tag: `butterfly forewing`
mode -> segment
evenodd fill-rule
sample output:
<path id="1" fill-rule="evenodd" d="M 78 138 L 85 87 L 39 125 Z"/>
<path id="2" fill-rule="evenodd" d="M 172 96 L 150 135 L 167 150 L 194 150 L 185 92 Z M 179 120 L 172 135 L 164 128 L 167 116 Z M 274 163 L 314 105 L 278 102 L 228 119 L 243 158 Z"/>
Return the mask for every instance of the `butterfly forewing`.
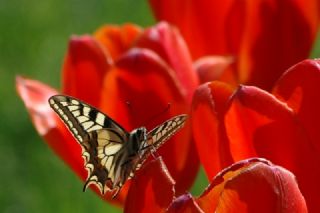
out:
<path id="1" fill-rule="evenodd" d="M 67 96 L 57 95 L 49 98 L 49 104 L 64 122 L 71 132 L 81 145 L 83 149 L 82 155 L 85 161 L 85 167 L 89 172 L 86 184 L 84 188 L 91 184 L 96 184 L 102 193 L 106 190 L 104 185 L 107 180 L 115 181 L 114 174 L 114 169 L 115 154 L 122 154 L 118 151 L 123 147 L 124 142 L 127 141 L 128 133 L 118 124 L 109 117 L 93 107 L 77 99 Z"/>
<path id="2" fill-rule="evenodd" d="M 172 137 L 177 131 L 183 127 L 187 118 L 187 115 L 181 114 L 183 115 L 176 116 L 166 121 L 160 125 L 151 130 L 147 135 L 147 139 L 143 145 L 142 148 L 139 161 L 136 165 L 135 170 L 137 170 L 141 168 L 141 166 L 147 158 L 151 153 L 152 152 L 158 149 L 164 142 Z"/>
<path id="3" fill-rule="evenodd" d="M 114 128 L 124 132 L 127 132 L 123 128 L 109 117 L 101 112 L 95 108 L 86 104 L 79 100 L 68 96 L 57 95 L 49 98 L 49 103 L 53 110 L 57 113 L 67 126 L 77 140 L 81 143 L 86 135 L 91 131 L 98 130 L 104 128 Z"/>
<path id="4" fill-rule="evenodd" d="M 153 146 L 154 149 L 156 149 L 172 136 L 181 128 L 184 126 L 185 121 L 187 117 L 187 115 L 181 114 L 183 115 L 176 116 L 166 121 L 160 125 L 156 127 L 149 132 L 148 131 L 147 140 L 147 146 Z"/>

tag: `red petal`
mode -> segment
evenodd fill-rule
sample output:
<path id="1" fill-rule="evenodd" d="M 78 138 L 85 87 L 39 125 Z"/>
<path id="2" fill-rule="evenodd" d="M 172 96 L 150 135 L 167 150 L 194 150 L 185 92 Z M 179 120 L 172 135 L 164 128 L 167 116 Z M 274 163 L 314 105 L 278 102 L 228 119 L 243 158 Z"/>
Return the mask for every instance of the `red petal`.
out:
<path id="1" fill-rule="evenodd" d="M 84 170 L 83 165 L 83 160 L 81 156 L 81 151 L 80 147 L 68 131 L 64 126 L 59 120 L 53 110 L 49 107 L 48 100 L 50 96 L 57 94 L 57 91 L 53 89 L 46 85 L 34 80 L 30 80 L 22 77 L 17 77 L 16 82 L 17 90 L 20 96 L 24 102 L 38 133 L 45 139 L 49 146 L 53 149 L 56 154 L 60 157 L 74 170 L 82 177 L 86 176 L 85 168 Z"/>
<path id="2" fill-rule="evenodd" d="M 223 168 L 229 165 L 233 162 L 231 158 L 224 127 L 221 123 L 223 124 L 223 115 L 226 109 L 230 97 L 233 91 L 227 84 L 220 82 L 211 82 L 200 86 L 195 92 L 192 107 L 192 115 L 191 117 L 193 134 L 201 161 L 210 180 Z"/>
<path id="3" fill-rule="evenodd" d="M 227 45 L 227 40 L 225 36 L 226 29 L 231 27 L 225 23 L 229 8 L 234 0 L 218 1 L 205 0 L 201 1 L 182 1 L 177 0 L 173 1 L 169 0 L 149 0 L 157 19 L 160 20 L 165 20 L 178 27 L 190 48 L 193 58 L 198 58 L 202 56 L 215 54 L 220 55 L 226 53 Z M 177 15 L 177 10 L 180 13 Z"/>
<path id="4" fill-rule="evenodd" d="M 102 86 L 104 76 L 106 72 L 109 68 L 111 63 L 111 59 L 106 55 L 106 53 L 98 43 L 92 37 L 88 36 L 81 37 L 72 37 L 70 41 L 69 46 L 68 52 L 66 57 L 63 69 L 63 93 L 76 97 L 93 105 L 98 106 L 100 99 L 100 93 Z"/>
<path id="5" fill-rule="evenodd" d="M 192 94 L 198 85 L 198 79 L 192 65 L 192 60 L 187 47 L 183 39 L 177 30 L 173 27 L 164 22 L 160 22 L 159 24 L 146 30 L 139 39 L 137 43 L 137 47 L 147 48 L 152 50 L 158 54 L 163 60 L 165 60 L 176 73 L 177 77 L 188 94 L 188 99 L 191 103 Z"/>
<path id="6" fill-rule="evenodd" d="M 145 49 L 132 49 L 120 59 L 113 70 L 106 76 L 105 83 L 105 88 L 102 108 L 113 118 L 120 123 L 127 129 L 132 129 L 142 126 L 146 126 L 149 130 L 159 124 L 176 115 L 189 112 L 189 108 L 184 91 L 172 70 L 153 52 Z M 159 154 L 163 156 L 165 162 L 169 170 L 173 177 L 177 182 L 176 188 L 178 193 L 184 192 L 192 183 L 198 170 L 198 159 L 194 150 L 193 143 L 191 142 L 190 127 L 191 126 L 187 125 L 182 129 L 172 139 L 166 142 L 159 150 Z M 167 108 L 169 103 L 171 104 L 169 109 Z"/>
<path id="7" fill-rule="evenodd" d="M 211 82 L 209 81 L 219 80 L 227 82 L 233 82 L 236 86 L 236 79 L 234 79 L 234 77 L 233 73 L 229 73 L 231 72 L 230 66 L 233 62 L 234 61 L 232 57 L 218 56 L 207 56 L 199 59 L 194 63 L 195 70 L 196 70 L 200 80 L 200 83 Z"/>
<path id="8" fill-rule="evenodd" d="M 242 39 L 240 39 L 238 64 L 239 78 L 240 82 L 246 82 L 267 90 L 271 89 L 275 82 L 287 68 L 309 56 L 313 44 L 315 40 L 318 27 L 318 10 L 317 6 L 318 2 L 315 0 L 299 0 L 295 1 L 287 0 L 280 1 L 276 0 L 268 0 L 264 1 L 246 1 L 245 8 L 242 1 L 237 1 L 230 13 L 233 21 L 229 24 L 234 27 L 235 23 L 244 28 L 244 33 Z M 239 18 L 243 18 L 243 22 L 239 23 Z M 243 12 L 236 12 L 240 9 Z M 234 33 L 232 31 L 228 34 Z"/>
<path id="9" fill-rule="evenodd" d="M 249 156 L 257 156 L 256 149 L 259 150 L 264 148 L 259 146 L 265 143 L 279 145 L 286 141 L 290 142 L 291 137 L 294 141 L 293 135 L 291 132 L 292 128 L 296 128 L 293 123 L 291 111 L 285 104 L 277 100 L 277 99 L 266 92 L 255 87 L 245 86 L 241 86 L 233 97 L 232 103 L 225 117 L 225 123 L 228 137 L 230 140 L 231 145 L 230 147 L 234 157 L 237 160 L 246 158 Z M 262 151 L 267 151 L 273 153 L 273 151 L 270 147 L 269 150 L 261 150 Z M 284 147 L 280 146 L 278 150 L 286 148 Z M 277 157 L 281 159 L 283 155 Z M 254 145 L 258 146 L 255 150 Z M 285 131 L 290 137 L 283 133 L 285 133 Z"/>
<path id="10" fill-rule="evenodd" d="M 320 106 L 320 97 L 319 93 L 320 89 L 320 60 L 305 60 L 289 69 L 278 82 L 275 88 L 273 93 L 276 97 L 285 102 L 294 110 L 299 120 L 304 127 L 305 132 L 306 131 L 318 153 L 320 153 L 320 143 L 317 142 L 320 140 L 320 113 L 318 113 Z"/>
<path id="11" fill-rule="evenodd" d="M 169 213 L 203 213 L 202 209 L 200 209 L 200 208 L 194 199 L 191 194 L 187 193 L 187 194 L 182 195 L 175 199 L 171 204 L 166 212 Z"/>
<path id="12" fill-rule="evenodd" d="M 310 211 L 320 212 L 319 205 L 316 206 L 318 192 L 320 175 L 318 154 L 313 147 L 312 143 L 293 112 L 288 106 L 271 95 L 255 87 L 240 87 L 234 96 L 232 103 L 225 117 L 225 124 L 228 137 L 230 141 L 230 150 L 235 161 L 254 156 L 264 157 L 273 161 L 273 162 L 286 168 L 293 172 L 297 177 L 301 190 L 305 197 Z"/>
<path id="13" fill-rule="evenodd" d="M 158 20 L 165 20 L 179 28 L 189 47 L 194 59 L 207 55 L 234 55 L 238 63 L 236 70 L 237 74 L 236 77 L 241 82 L 253 84 L 266 89 L 270 89 L 274 83 L 287 68 L 303 59 L 308 57 L 316 36 L 319 19 L 319 8 L 317 0 L 285 0 L 281 1 L 275 0 L 270 0 L 256 1 L 244 0 L 240 1 L 236 0 L 215 1 L 205 0 L 201 1 L 163 0 L 149 0 L 151 5 Z"/>
<path id="14" fill-rule="evenodd" d="M 303 152 L 299 151 L 299 156 L 305 158 L 305 155 L 319 156 L 320 150 L 320 142 L 319 144 L 320 135 L 319 131 L 320 127 L 320 115 L 319 111 L 320 107 L 320 98 L 319 94 L 320 86 L 320 60 L 306 60 L 289 69 L 282 77 L 277 84 L 274 90 L 274 94 L 280 99 L 284 101 L 294 110 L 296 118 L 301 125 L 302 131 L 307 135 L 308 139 L 304 142 L 311 147 L 312 151 L 308 152 Z M 320 211 L 320 208 L 317 201 L 318 190 L 315 189 L 316 184 L 320 186 L 316 177 L 320 178 L 320 172 L 318 168 L 310 172 L 305 167 L 304 172 L 310 175 L 301 176 L 297 177 L 303 180 L 304 183 L 301 188 L 305 195 L 309 208 L 309 210 Z M 317 158 L 317 163 L 312 161 L 312 164 L 319 164 L 320 162 Z M 313 181 L 307 177 L 310 176 L 314 177 Z"/>
<path id="15" fill-rule="evenodd" d="M 58 92 L 52 88 L 40 82 L 22 77 L 17 75 L 16 80 L 16 88 L 19 95 L 23 101 L 27 109 L 31 116 L 32 121 L 40 135 L 42 136 L 46 135 L 51 128 L 55 128 L 57 124 L 56 123 L 54 112 L 49 106 L 48 99 L 53 95 L 57 94 Z"/>
<path id="16" fill-rule="evenodd" d="M 293 174 L 281 167 L 272 165 L 271 163 L 261 159 L 251 159 L 239 162 L 224 170 L 218 175 L 215 178 L 211 184 L 201 196 L 197 200 L 200 207 L 206 212 L 307 212 L 306 204 L 293 175 Z"/>
<path id="17" fill-rule="evenodd" d="M 142 29 L 139 27 L 135 25 L 131 24 L 126 24 L 122 26 L 108 25 L 104 26 L 97 30 L 94 35 L 97 40 L 102 43 L 114 60 L 117 60 L 123 54 L 132 47 L 138 36 L 142 33 Z"/>
<path id="18" fill-rule="evenodd" d="M 124 212 L 128 212 L 132 213 L 137 212 L 163 212 L 169 205 L 172 201 L 174 196 L 174 186 L 175 182 L 171 177 L 165 165 L 160 156 L 158 158 L 146 163 L 133 179 L 128 194 L 126 201 Z"/>
<path id="19" fill-rule="evenodd" d="M 50 96 L 57 94 L 57 91 L 44 84 L 37 81 L 20 77 L 16 77 L 16 84 L 17 90 L 25 105 L 38 132 L 44 139 L 53 151 L 83 180 L 85 180 L 87 176 L 87 172 L 84 167 L 83 159 L 82 158 L 80 145 L 75 140 L 62 122 L 51 108 L 49 107 L 48 100 Z M 111 200 L 110 194 L 105 195 L 104 199 L 112 202 L 118 204 L 123 202 L 125 195 L 125 189 L 115 200 Z M 100 193 L 97 188 L 93 187 L 92 188 L 100 195 Z"/>

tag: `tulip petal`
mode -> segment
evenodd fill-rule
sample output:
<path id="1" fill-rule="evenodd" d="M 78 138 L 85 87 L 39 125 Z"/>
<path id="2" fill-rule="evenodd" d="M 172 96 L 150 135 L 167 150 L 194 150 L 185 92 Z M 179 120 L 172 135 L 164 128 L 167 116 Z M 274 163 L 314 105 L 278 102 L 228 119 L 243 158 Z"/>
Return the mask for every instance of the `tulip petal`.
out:
<path id="1" fill-rule="evenodd" d="M 284 0 L 280 1 L 276 0 L 263 0 L 259 1 L 241 0 L 212 1 L 208 0 L 199 1 L 165 0 L 149 0 L 157 19 L 167 21 L 179 28 L 189 47 L 194 59 L 207 55 L 231 55 L 235 57 L 237 64 L 235 68 L 236 73 L 235 78 L 242 83 L 253 84 L 269 91 L 275 82 L 287 68 L 309 56 L 313 44 L 315 40 L 319 22 L 319 4 L 317 0 Z"/>
<path id="2" fill-rule="evenodd" d="M 194 67 L 198 75 L 200 82 L 200 83 L 204 83 L 216 80 L 218 80 L 226 82 L 235 82 L 232 84 L 236 85 L 236 79 L 234 79 L 234 76 L 231 69 L 230 70 L 230 66 L 234 61 L 235 60 L 231 57 L 221 56 L 207 56 L 199 59 L 195 62 L 194 63 Z"/>
<path id="3" fill-rule="evenodd" d="M 239 41 L 240 43 L 238 55 L 238 62 L 239 80 L 248 84 L 252 84 L 266 90 L 270 90 L 276 81 L 287 68 L 309 56 L 313 44 L 315 40 L 318 27 L 318 14 L 317 1 L 313 0 L 309 0 L 305 1 L 301 0 L 294 1 L 288 0 L 279 1 L 275 0 L 265 0 L 263 1 L 236 1 L 230 12 L 233 22 L 230 23 L 231 26 L 238 25 L 243 26 L 244 30 L 243 37 Z M 243 23 L 239 23 L 238 18 L 242 18 Z M 231 28 L 230 34 L 234 34 Z M 244 11 L 238 13 L 239 9 Z M 244 3 L 247 6 L 243 7 Z"/>
<path id="4" fill-rule="evenodd" d="M 150 130 L 173 116 L 188 112 L 189 108 L 186 102 L 186 96 L 173 71 L 166 65 L 164 61 L 153 52 L 146 49 L 132 49 L 119 60 L 114 69 L 109 72 L 105 80 L 105 88 L 102 107 L 110 116 L 122 125 L 129 130 L 142 126 L 146 126 L 148 130 Z M 198 159 L 191 138 L 188 122 L 174 137 L 161 146 L 158 152 L 163 158 L 172 176 L 178 182 L 176 187 L 178 194 L 184 192 L 192 183 L 198 170 Z M 170 108 L 167 107 L 170 102 Z"/>
<path id="5" fill-rule="evenodd" d="M 169 206 L 173 199 L 175 190 L 174 191 L 174 186 L 175 182 L 171 177 L 161 157 L 159 157 L 147 163 L 143 166 L 141 170 L 137 172 L 136 176 L 133 178 L 132 183 L 127 196 L 124 212 L 136 213 L 145 212 L 161 212 Z"/>
<path id="6" fill-rule="evenodd" d="M 233 91 L 229 85 L 221 82 L 212 82 L 201 85 L 195 92 L 192 106 L 191 119 L 193 135 L 195 140 L 199 155 L 199 157 L 205 169 L 208 178 L 211 179 L 223 168 L 230 165 L 233 161 L 230 154 L 228 142 L 223 124 L 223 115 L 228 105 L 228 101 Z"/>
<path id="7" fill-rule="evenodd" d="M 273 96 L 266 92 L 255 87 L 247 86 L 240 86 L 233 96 L 231 104 L 225 116 L 225 123 L 227 134 L 231 144 L 230 148 L 233 155 L 236 160 L 247 158 L 249 156 L 255 156 L 260 152 L 267 152 L 275 154 L 275 150 L 282 151 L 289 148 L 284 145 L 280 145 L 286 143 L 295 143 L 300 144 L 299 137 L 301 140 L 301 131 L 297 130 L 299 127 L 295 125 L 293 118 L 293 114 L 290 108 L 282 102 L 278 100 Z M 278 160 L 282 159 L 285 154 L 284 152 L 280 157 L 280 152 L 279 155 L 273 156 L 278 158 Z M 271 145 L 276 146 L 280 146 L 274 150 L 270 147 Z M 267 151 L 266 149 L 265 144 L 269 147 Z M 277 162 L 274 158 L 273 162 Z M 267 156 L 262 156 L 268 159 Z"/>
<path id="8" fill-rule="evenodd" d="M 113 60 L 116 60 L 124 53 L 131 48 L 136 41 L 138 36 L 142 33 L 142 29 L 136 25 L 130 24 L 126 24 L 122 26 L 108 25 L 104 26 L 99 29 L 94 33 L 94 37 L 103 45 L 111 56 Z"/>
<path id="9" fill-rule="evenodd" d="M 169 213 L 203 213 L 202 209 L 200 209 L 200 208 L 191 194 L 187 193 L 180 196 L 173 201 L 166 212 Z"/>
<path id="10" fill-rule="evenodd" d="M 49 106 L 48 99 L 53 95 L 57 94 L 57 91 L 44 84 L 37 81 L 21 77 L 17 77 L 16 82 L 18 92 L 20 96 L 24 102 L 38 133 L 46 140 L 49 146 L 53 149 L 55 153 L 63 159 L 69 166 L 76 171 L 82 176 L 86 175 L 85 169 L 83 167 L 83 160 L 81 156 L 81 151 L 80 147 L 72 137 L 71 135 L 61 122 L 59 120 L 52 109 Z"/>
<path id="11" fill-rule="evenodd" d="M 312 155 L 319 156 L 320 150 L 320 142 L 319 144 L 320 135 L 319 131 L 320 125 L 319 121 L 320 117 L 319 109 L 320 107 L 319 95 L 320 83 L 320 60 L 305 60 L 289 69 L 278 82 L 273 92 L 279 99 L 287 103 L 294 111 L 295 115 L 308 139 L 305 143 L 309 144 L 310 148 L 315 150 L 313 152 L 307 153 L 300 152 L 298 156 Z M 302 185 L 302 190 L 305 194 L 306 199 L 309 204 L 309 209 L 312 210 L 317 203 L 316 195 L 319 191 L 314 189 L 316 185 L 320 186 L 314 178 L 315 183 L 311 181 L 306 174 L 303 178 L 302 173 L 300 178 L 303 179 L 306 185 Z M 320 178 L 320 173 L 319 168 L 311 172 L 310 176 L 316 177 Z M 317 158 L 317 163 L 313 161 L 313 164 L 319 164 L 320 160 Z M 317 207 L 315 212 L 320 211 L 320 207 Z M 306 168 L 305 173 L 310 173 Z"/>
<path id="12" fill-rule="evenodd" d="M 303 126 L 315 148 L 316 148 L 318 153 L 320 153 L 320 143 L 318 143 L 320 136 L 320 113 L 316 113 L 320 110 L 320 98 L 319 94 L 320 88 L 320 60 L 306 60 L 299 63 L 288 70 L 282 77 L 278 82 L 273 92 L 276 97 L 285 102 L 294 110 L 296 114 Z"/>
<path id="13" fill-rule="evenodd" d="M 54 112 L 49 108 L 48 100 L 51 96 L 57 94 L 58 92 L 52 88 L 40 82 L 22 77 L 23 76 L 16 76 L 16 88 L 19 95 L 23 101 L 25 105 L 31 116 L 33 122 L 37 130 L 41 136 L 47 134 L 50 129 L 55 127 L 56 125 Z"/>
<path id="14" fill-rule="evenodd" d="M 289 212 L 307 212 L 307 209 L 305 201 L 299 189 L 293 174 L 281 167 L 276 166 L 265 160 L 257 158 L 253 158 L 239 162 L 225 169 L 215 177 L 211 184 L 201 196 L 197 200 L 200 207 L 206 212 Z"/>
<path id="15" fill-rule="evenodd" d="M 41 82 L 21 77 L 16 77 L 16 84 L 17 90 L 25 105 L 38 132 L 44 139 L 52 150 L 84 181 L 87 176 L 87 171 L 85 170 L 81 152 L 81 148 L 68 130 L 49 105 L 48 100 L 50 96 L 57 94 L 57 91 L 42 83 Z M 103 198 L 116 204 L 121 204 L 124 200 L 126 189 L 125 189 L 118 195 L 117 199 L 111 199 L 110 193 L 106 194 Z M 96 193 L 100 195 L 100 191 L 94 186 L 90 186 Z"/>
<path id="16" fill-rule="evenodd" d="M 169 66 L 176 72 L 177 77 L 180 81 L 188 94 L 188 99 L 190 103 L 194 91 L 198 84 L 198 79 L 192 65 L 192 60 L 187 47 L 183 39 L 177 30 L 177 29 L 171 26 L 165 22 L 161 22 L 155 26 L 145 30 L 144 32 L 138 40 L 136 46 L 142 48 L 147 48 L 152 50 L 158 54 L 162 59 L 166 61 Z"/>
<path id="17" fill-rule="evenodd" d="M 99 105 L 100 97 L 100 93 L 103 81 L 103 77 L 109 68 L 112 63 L 111 59 L 106 53 L 103 49 L 101 45 L 93 38 L 89 36 L 75 37 L 75 36 L 70 39 L 68 52 L 65 59 L 63 70 L 63 93 L 76 97 L 97 107 Z"/>
<path id="18" fill-rule="evenodd" d="M 316 207 L 318 190 L 316 190 L 320 177 L 320 170 L 318 169 L 319 161 L 318 155 L 304 129 L 299 122 L 293 111 L 284 103 L 278 100 L 273 96 L 255 87 L 245 86 L 241 86 L 233 97 L 231 105 L 225 116 L 225 122 L 226 130 L 230 144 L 230 151 L 235 161 L 256 156 L 267 158 L 278 165 L 282 166 L 291 171 L 296 175 L 300 188 L 305 197 L 310 211 L 320 211 L 319 205 Z"/>
<path id="19" fill-rule="evenodd" d="M 177 0 L 173 1 L 169 0 L 149 0 L 149 1 L 157 19 L 160 20 L 164 20 L 178 27 L 190 48 L 193 58 L 196 59 L 202 56 L 215 54 L 220 55 L 226 53 L 227 43 L 224 32 L 231 26 L 226 25 L 225 21 L 230 7 L 234 1 L 233 0 L 219 1 L 212 1 L 208 0 L 198 1 L 182 1 Z M 179 11 L 179 15 L 177 15 L 177 11 Z"/>

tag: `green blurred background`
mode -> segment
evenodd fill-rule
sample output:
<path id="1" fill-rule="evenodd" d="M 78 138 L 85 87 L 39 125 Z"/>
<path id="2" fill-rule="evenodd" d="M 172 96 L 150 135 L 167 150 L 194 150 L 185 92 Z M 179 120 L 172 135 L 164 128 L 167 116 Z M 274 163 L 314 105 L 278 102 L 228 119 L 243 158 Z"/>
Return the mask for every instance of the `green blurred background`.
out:
<path id="1" fill-rule="evenodd" d="M 105 23 L 122 24 L 130 21 L 145 27 L 155 23 L 146 0 L 106 0 L 102 1 L 96 0 L 87 1 L 77 0 L 47 0 L 43 1 L 29 0 L 0 0 L 0 93 L 1 97 L 0 112 L 0 160 L 1 164 L 0 185 L 0 212 L 7 213 L 20 212 L 90 212 L 121 212 L 121 210 L 101 201 L 92 191 L 82 192 L 83 184 L 70 169 L 59 160 L 37 134 L 29 118 L 22 102 L 18 97 L 15 88 L 15 78 L 17 74 L 39 80 L 56 88 L 60 88 L 60 72 L 69 37 L 74 34 L 89 34 Z M 193 194 L 199 195 L 207 183 L 202 171 L 196 185 L 192 190 Z"/>

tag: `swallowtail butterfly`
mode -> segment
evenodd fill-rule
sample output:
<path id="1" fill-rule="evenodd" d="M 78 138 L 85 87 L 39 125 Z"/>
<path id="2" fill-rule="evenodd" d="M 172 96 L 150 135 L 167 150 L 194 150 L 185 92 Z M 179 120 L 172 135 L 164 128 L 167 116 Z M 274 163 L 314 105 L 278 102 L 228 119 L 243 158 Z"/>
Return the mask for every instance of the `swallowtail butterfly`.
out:
<path id="1" fill-rule="evenodd" d="M 91 184 L 95 184 L 103 195 L 107 191 L 115 191 L 113 197 L 115 197 L 125 182 L 134 176 L 135 171 L 139 169 L 147 157 L 181 128 L 184 125 L 187 115 L 179 115 L 168 120 L 148 132 L 145 127 L 141 127 L 128 132 L 116 122 L 106 115 L 95 108 L 75 98 L 61 95 L 56 95 L 49 98 L 49 104 L 62 120 L 82 147 L 82 153 L 85 163 L 85 167 L 89 173 L 83 191 Z"/>

